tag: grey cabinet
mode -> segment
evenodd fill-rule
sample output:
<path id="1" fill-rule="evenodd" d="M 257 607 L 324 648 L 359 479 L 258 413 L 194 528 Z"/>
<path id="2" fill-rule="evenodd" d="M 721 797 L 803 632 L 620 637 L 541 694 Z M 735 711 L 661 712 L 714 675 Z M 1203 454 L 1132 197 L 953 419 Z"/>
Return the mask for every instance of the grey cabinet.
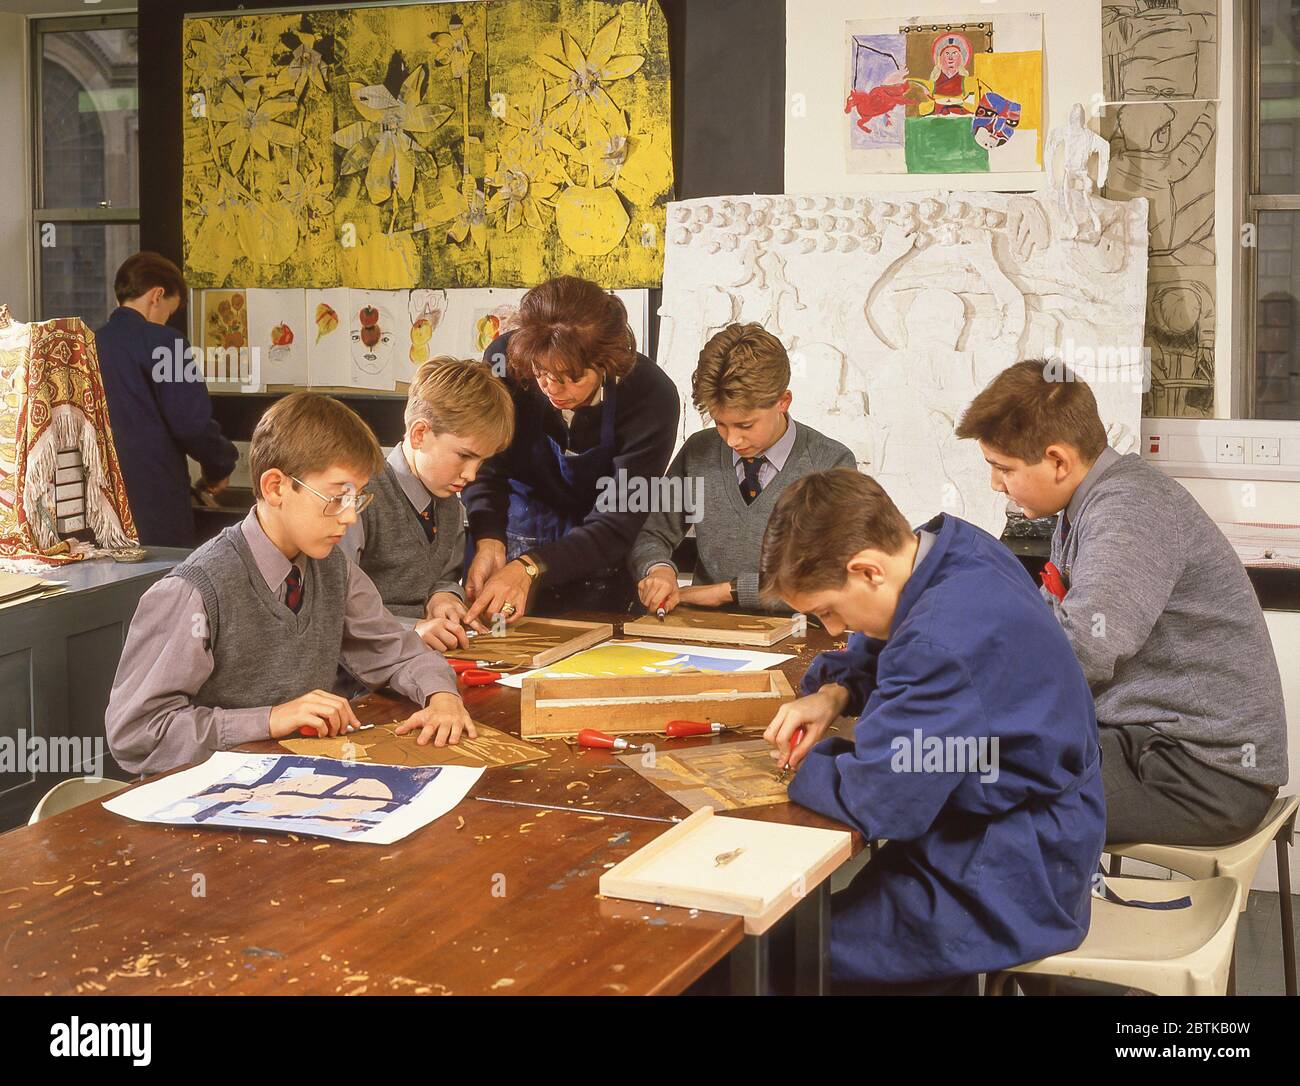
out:
<path id="1" fill-rule="evenodd" d="M 127 778 L 111 757 L 104 741 L 104 714 L 129 623 L 142 594 L 190 552 L 181 549 L 148 548 L 146 560 L 134 564 L 97 560 L 50 568 L 45 578 L 68 583 L 64 593 L 0 610 L 0 832 L 25 822 L 41 796 L 58 781 L 91 769 L 94 763 L 80 765 L 82 758 L 103 751 L 102 776 Z M 41 737 L 41 752 L 73 760 L 72 766 L 32 765 L 26 747 L 31 736 Z"/>

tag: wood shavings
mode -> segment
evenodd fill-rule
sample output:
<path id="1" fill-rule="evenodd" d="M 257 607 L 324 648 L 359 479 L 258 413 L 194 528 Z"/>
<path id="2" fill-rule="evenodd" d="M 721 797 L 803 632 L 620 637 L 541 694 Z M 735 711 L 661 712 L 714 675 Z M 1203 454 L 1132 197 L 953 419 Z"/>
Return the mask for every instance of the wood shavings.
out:
<path id="1" fill-rule="evenodd" d="M 456 826 L 456 830 L 460 830 L 464 828 L 465 824 L 464 816 L 458 816 Z"/>
<path id="2" fill-rule="evenodd" d="M 492 991 L 513 986 L 516 981 L 512 978 L 500 978 L 490 986 Z"/>

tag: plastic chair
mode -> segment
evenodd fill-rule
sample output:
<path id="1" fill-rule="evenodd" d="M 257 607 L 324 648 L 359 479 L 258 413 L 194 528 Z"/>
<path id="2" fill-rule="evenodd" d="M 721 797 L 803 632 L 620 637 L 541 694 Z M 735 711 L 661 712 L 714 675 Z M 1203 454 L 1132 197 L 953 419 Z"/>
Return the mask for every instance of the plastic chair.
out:
<path id="1" fill-rule="evenodd" d="M 1278 796 L 1255 832 L 1240 841 L 1222 846 L 1197 847 L 1144 843 L 1109 846 L 1105 849 L 1112 857 L 1110 872 L 1114 876 L 1120 872 L 1123 856 L 1138 859 L 1164 867 L 1196 879 L 1224 876 L 1234 879 L 1242 886 L 1241 910 L 1245 910 L 1252 881 L 1270 842 L 1275 844 L 1280 902 L 1285 988 L 1287 996 L 1297 996 L 1296 953 L 1292 907 L 1288 849 L 1294 833 L 1300 798 L 1293 796 Z"/>
<path id="2" fill-rule="evenodd" d="M 28 820 L 28 826 L 77 806 L 114 793 L 128 786 L 129 782 L 100 778 L 79 777 L 65 780 L 51 788 L 39 801 Z"/>
<path id="3" fill-rule="evenodd" d="M 1136 988 L 1159 995 L 1226 995 L 1242 892 L 1240 884 L 1227 876 L 1198 881 L 1129 879 L 1108 879 L 1108 884 L 1120 897 L 1142 901 L 1165 901 L 1189 895 L 1192 904 L 1179 910 L 1159 910 L 1123 905 L 1094 897 L 1091 903 L 1091 922 L 1087 935 L 1079 948 L 991 974 L 987 980 L 985 995 L 1000 995 L 1014 975 L 1033 974 L 1083 979 Z"/>

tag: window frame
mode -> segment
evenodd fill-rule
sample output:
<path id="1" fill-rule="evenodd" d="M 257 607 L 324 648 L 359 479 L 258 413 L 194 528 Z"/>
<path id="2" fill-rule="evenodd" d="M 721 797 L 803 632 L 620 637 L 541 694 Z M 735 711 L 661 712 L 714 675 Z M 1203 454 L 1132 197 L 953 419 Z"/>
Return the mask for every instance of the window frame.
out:
<path id="1" fill-rule="evenodd" d="M 89 224 L 140 226 L 139 207 L 111 207 L 106 200 L 97 208 L 44 207 L 42 84 L 44 60 L 43 38 L 45 34 L 83 30 L 138 29 L 138 15 L 131 12 L 32 19 L 29 24 L 31 127 L 32 275 L 32 295 L 34 320 L 47 319 L 43 309 L 42 270 L 42 232 L 46 223 L 57 226 Z M 137 94 L 139 86 L 137 65 Z"/>

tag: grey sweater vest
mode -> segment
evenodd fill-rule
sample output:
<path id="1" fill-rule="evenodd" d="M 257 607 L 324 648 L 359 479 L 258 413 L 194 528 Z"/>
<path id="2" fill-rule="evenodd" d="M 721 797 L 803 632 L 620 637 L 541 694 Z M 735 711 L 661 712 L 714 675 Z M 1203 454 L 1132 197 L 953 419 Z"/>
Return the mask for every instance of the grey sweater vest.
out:
<path id="1" fill-rule="evenodd" d="M 436 533 L 432 541 L 427 538 L 418 516 L 404 492 L 391 465 L 385 463 L 383 470 L 371 483 L 375 498 L 362 514 L 366 538 L 358 563 L 375 584 L 386 607 L 392 614 L 423 618 L 427 599 L 436 590 L 456 591 L 463 551 L 463 510 L 458 497 L 433 498 Z"/>
<path id="2" fill-rule="evenodd" d="M 1280 677 L 1264 616 L 1241 561 L 1217 526 L 1185 488 L 1134 454 L 1125 455 L 1106 470 L 1087 493 L 1063 544 L 1059 525 L 1052 542 L 1052 561 L 1064 572 L 1069 589 L 1064 606 L 1048 595 L 1093 689 L 1099 726 L 1144 725 L 1181 744 L 1195 759 L 1233 776 L 1270 789 L 1286 782 L 1288 767 L 1286 721 Z"/>
<path id="3" fill-rule="evenodd" d="M 712 426 L 689 437 L 667 470 L 667 479 L 677 478 L 684 489 L 693 480 L 698 487 L 700 520 L 695 525 L 699 558 L 693 576 L 694 584 L 715 584 L 737 579 L 737 606 L 753 611 L 770 607 L 759 600 L 758 587 L 762 539 L 774 505 L 789 486 L 809 473 L 838 467 L 857 468 L 852 452 L 844 445 L 796 421 L 795 441 L 784 466 L 749 506 L 742 500 L 731 450 Z M 690 528 L 684 509 L 651 512 L 629 555 L 629 568 L 635 580 L 641 579 L 653 563 L 670 562 L 672 553 Z M 770 609 L 789 611 L 778 604 Z"/>
<path id="4" fill-rule="evenodd" d="M 325 560 L 305 560 L 303 607 L 296 615 L 268 588 L 239 526 L 234 524 L 200 547 L 169 574 L 189 582 L 201 595 L 208 619 L 208 639 L 214 659 L 213 672 L 191 700 L 198 705 L 235 709 L 279 705 L 315 689 L 333 690 L 341 656 L 349 561 L 337 548 Z"/>

